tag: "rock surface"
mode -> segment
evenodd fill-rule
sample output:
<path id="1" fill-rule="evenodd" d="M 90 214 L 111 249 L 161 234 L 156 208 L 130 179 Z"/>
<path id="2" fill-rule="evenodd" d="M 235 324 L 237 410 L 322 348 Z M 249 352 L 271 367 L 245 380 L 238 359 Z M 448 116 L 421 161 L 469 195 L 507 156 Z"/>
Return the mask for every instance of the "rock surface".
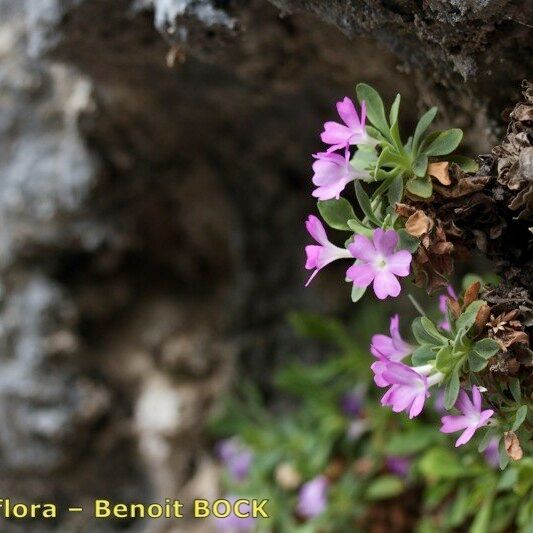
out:
<path id="1" fill-rule="evenodd" d="M 60 506 L 87 504 L 101 494 L 114 500 L 145 501 L 179 495 L 183 500 L 216 493 L 216 474 L 203 430 L 206 417 L 230 379 L 235 360 L 246 375 L 261 380 L 299 345 L 285 325 L 284 315 L 294 307 L 337 312 L 347 303 L 324 274 L 313 290 L 303 292 L 302 248 L 305 238 L 301 223 L 309 209 L 309 154 L 318 149 L 317 134 L 334 101 L 363 79 L 372 83 L 390 100 L 396 91 L 419 106 L 438 102 L 447 110 L 443 120 L 471 128 L 470 147 L 485 150 L 499 124 L 495 109 L 508 103 L 531 65 L 527 2 L 478 1 L 426 2 L 289 1 L 243 0 L 0 0 L 0 359 L 0 408 L 5 421 L 0 431 L 1 493 L 15 499 L 56 501 Z M 48 531 L 81 528 L 93 531 L 121 529 L 125 525 L 94 523 L 87 514 L 62 516 L 55 523 L 8 524 L 6 530 Z M 128 524 L 131 530 L 166 531 L 176 525 L 158 521 Z M 406 122 L 413 121 L 416 105 L 405 106 Z"/>

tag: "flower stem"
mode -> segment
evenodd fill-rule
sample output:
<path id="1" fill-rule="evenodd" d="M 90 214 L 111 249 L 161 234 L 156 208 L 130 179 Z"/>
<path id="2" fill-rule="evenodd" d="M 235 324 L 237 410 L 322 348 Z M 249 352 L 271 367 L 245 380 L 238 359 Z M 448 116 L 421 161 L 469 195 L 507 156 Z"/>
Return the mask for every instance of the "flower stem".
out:
<path id="1" fill-rule="evenodd" d="M 415 298 L 410 294 L 408 294 L 408 297 L 412 304 L 419 313 L 423 316 L 427 316 L 425 312 L 421 306 Z"/>

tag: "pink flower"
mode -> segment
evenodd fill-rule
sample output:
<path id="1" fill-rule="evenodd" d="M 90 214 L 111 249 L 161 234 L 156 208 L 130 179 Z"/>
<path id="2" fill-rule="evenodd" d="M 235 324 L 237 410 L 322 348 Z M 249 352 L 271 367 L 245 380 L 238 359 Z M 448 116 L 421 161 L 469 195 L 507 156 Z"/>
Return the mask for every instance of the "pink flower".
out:
<path id="1" fill-rule="evenodd" d="M 490 418 L 495 412 L 490 409 L 481 411 L 481 403 L 482 399 L 479 389 L 474 385 L 472 388 L 472 402 L 465 391 L 461 390 L 455 406 L 463 415 L 449 415 L 441 417 L 442 426 L 440 431 L 444 433 L 453 433 L 462 430 L 464 430 L 455 445 L 457 447 L 467 443 L 471 439 L 478 428 L 485 426 Z"/>
<path id="2" fill-rule="evenodd" d="M 382 334 L 377 334 L 372 337 L 370 350 L 373 355 L 379 359 L 385 359 L 391 361 L 397 362 L 401 361 L 412 352 L 413 347 L 402 339 L 399 330 L 399 315 L 397 314 L 390 319 L 390 337 Z"/>
<path id="3" fill-rule="evenodd" d="M 395 251 L 399 240 L 398 234 L 393 230 L 385 230 L 379 228 L 374 231 L 372 240 L 362 235 L 357 235 L 353 243 L 349 245 L 348 249 L 353 257 L 358 259 L 353 266 L 349 268 L 346 275 L 358 288 L 365 288 L 373 282 L 374 292 L 379 299 L 384 299 L 388 296 L 396 297 L 400 294 L 401 288 L 396 276 L 403 277 L 408 276 L 412 257 L 411 253 L 406 250 Z"/>
<path id="4" fill-rule="evenodd" d="M 329 484 L 328 480 L 325 475 L 320 475 L 305 483 L 301 488 L 298 496 L 297 511 L 301 517 L 309 519 L 313 518 L 321 514 L 326 509 L 327 503 L 327 492 Z"/>
<path id="5" fill-rule="evenodd" d="M 320 200 L 339 199 L 341 193 L 347 184 L 357 178 L 367 177 L 371 176 L 366 172 L 361 172 L 356 170 L 350 163 L 349 159 L 350 154 L 347 146 L 344 157 L 336 153 L 325 152 L 314 154 L 314 156 L 317 160 L 313 163 L 313 169 L 314 173 L 313 180 L 313 184 L 317 186 L 312 195 Z"/>
<path id="6" fill-rule="evenodd" d="M 330 263 L 338 259 L 351 257 L 350 251 L 336 246 L 329 241 L 324 228 L 319 219 L 315 216 L 310 214 L 306 222 L 306 227 L 311 236 L 320 244 L 316 245 L 309 245 L 305 247 L 307 258 L 305 268 L 309 270 L 314 268 L 314 271 L 305 285 L 307 286 L 321 269 Z"/>
<path id="7" fill-rule="evenodd" d="M 331 121 L 324 123 L 324 130 L 321 134 L 321 139 L 324 143 L 332 145 L 326 150 L 329 152 L 352 145 L 367 143 L 371 140 L 367 134 L 365 129 L 366 111 L 366 105 L 364 101 L 361 104 L 361 119 L 358 115 L 353 102 L 350 98 L 346 97 L 341 101 L 337 102 L 336 106 L 339 115 L 344 123 L 342 124 Z"/>
<path id="8" fill-rule="evenodd" d="M 381 379 L 391 385 L 390 389 L 386 392 L 381 401 L 382 405 L 387 405 L 391 406 L 394 412 L 407 411 L 410 419 L 420 414 L 424 406 L 425 400 L 429 395 L 428 389 L 430 385 L 427 378 L 413 369 L 401 363 L 387 362 L 381 372 Z"/>
<path id="9" fill-rule="evenodd" d="M 447 290 L 447 294 L 443 294 L 439 295 L 439 309 L 443 316 L 443 320 L 439 322 L 438 326 L 445 331 L 450 331 L 451 327 L 448 320 L 447 315 L 447 301 L 449 297 L 455 299 L 457 299 L 456 293 L 451 285 L 448 285 Z"/>
<path id="10" fill-rule="evenodd" d="M 491 467 L 496 468 L 499 466 L 499 440 L 497 437 L 493 437 L 484 451 L 484 456 L 486 461 Z"/>

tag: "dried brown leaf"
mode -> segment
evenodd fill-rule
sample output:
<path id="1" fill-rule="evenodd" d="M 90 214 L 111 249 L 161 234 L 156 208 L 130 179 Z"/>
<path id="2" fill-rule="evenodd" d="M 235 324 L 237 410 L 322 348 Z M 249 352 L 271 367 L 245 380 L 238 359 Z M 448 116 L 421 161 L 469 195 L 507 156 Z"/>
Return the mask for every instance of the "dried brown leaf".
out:
<path id="1" fill-rule="evenodd" d="M 504 433 L 504 443 L 507 454 L 512 460 L 517 461 L 523 458 L 523 451 L 520 444 L 519 439 L 513 431 L 508 431 Z"/>
<path id="2" fill-rule="evenodd" d="M 465 308 L 478 298 L 479 293 L 481 285 L 480 281 L 476 281 L 469 286 L 466 290 L 464 294 L 463 304 Z"/>
<path id="3" fill-rule="evenodd" d="M 489 305 L 485 303 L 478 311 L 475 321 L 475 326 L 478 332 L 484 329 L 490 317 L 490 313 L 491 309 Z"/>
<path id="4" fill-rule="evenodd" d="M 432 229 L 433 225 L 433 221 L 421 210 L 417 210 L 407 219 L 405 226 L 406 231 L 412 236 L 419 237 L 427 233 Z"/>
<path id="5" fill-rule="evenodd" d="M 430 163 L 428 166 L 428 174 L 434 178 L 440 183 L 445 186 L 451 185 L 451 181 L 449 173 L 449 162 L 443 161 L 444 162 Z"/>

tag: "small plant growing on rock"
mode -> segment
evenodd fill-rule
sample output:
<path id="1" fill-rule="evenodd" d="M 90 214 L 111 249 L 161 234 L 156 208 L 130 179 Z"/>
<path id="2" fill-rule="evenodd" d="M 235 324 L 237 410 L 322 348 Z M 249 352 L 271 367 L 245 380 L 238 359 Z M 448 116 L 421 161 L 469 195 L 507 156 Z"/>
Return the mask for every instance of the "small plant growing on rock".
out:
<path id="1" fill-rule="evenodd" d="M 412 135 L 402 138 L 399 126 L 400 94 L 396 98 L 387 114 L 380 95 L 367 84 L 359 84 L 356 89 L 359 109 L 348 96 L 336 104 L 340 121 L 325 122 L 321 138 L 328 148 L 314 156 L 313 194 L 318 200 L 318 210 L 325 224 L 335 230 L 347 232 L 343 247 L 331 242 L 320 219 L 311 214 L 306 222 L 307 231 L 316 242 L 306 247 L 306 268 L 313 271 L 307 284 L 327 265 L 336 260 L 350 260 L 345 277 L 352 286 L 351 295 L 354 302 L 360 300 L 370 286 L 378 300 L 399 296 L 404 278 L 413 275 L 416 284 L 426 287 L 430 293 L 446 287 L 448 293 L 441 297 L 442 323 L 435 323 L 415 304 L 422 314 L 411 325 L 412 343 L 405 342 L 400 335 L 398 315 L 391 320 L 391 335 L 374 335 L 371 350 L 377 361 L 371 366 L 378 387 L 387 389 L 380 402 L 396 412 L 404 411 L 412 418 L 418 416 L 435 390 L 443 390 L 446 414 L 442 416 L 442 433 L 461 433 L 455 446 L 465 445 L 483 427 L 484 435 L 479 445 L 481 452 L 495 439 L 500 442 L 500 465 L 503 469 L 510 459 L 521 460 L 525 444 L 529 447 L 533 436 L 533 360 L 527 329 L 533 322 L 527 289 L 516 297 L 490 299 L 490 289 L 477 281 L 469 285 L 459 298 L 449 286 L 455 259 L 468 247 L 467 232 L 455 223 L 453 215 L 477 208 L 475 195 L 490 185 L 491 177 L 478 172 L 478 164 L 473 160 L 453 153 L 462 141 L 462 130 L 429 131 L 438 109 L 432 108 L 422 115 Z M 522 122 L 527 123 L 521 138 L 523 146 L 532 140 L 527 117 L 521 108 Z M 355 203 L 342 196 L 353 181 Z M 494 239 L 501 235 L 501 228 L 495 228 Z M 531 249 L 531 239 L 527 238 L 526 248 Z M 475 235 L 482 241 L 483 231 Z"/>

